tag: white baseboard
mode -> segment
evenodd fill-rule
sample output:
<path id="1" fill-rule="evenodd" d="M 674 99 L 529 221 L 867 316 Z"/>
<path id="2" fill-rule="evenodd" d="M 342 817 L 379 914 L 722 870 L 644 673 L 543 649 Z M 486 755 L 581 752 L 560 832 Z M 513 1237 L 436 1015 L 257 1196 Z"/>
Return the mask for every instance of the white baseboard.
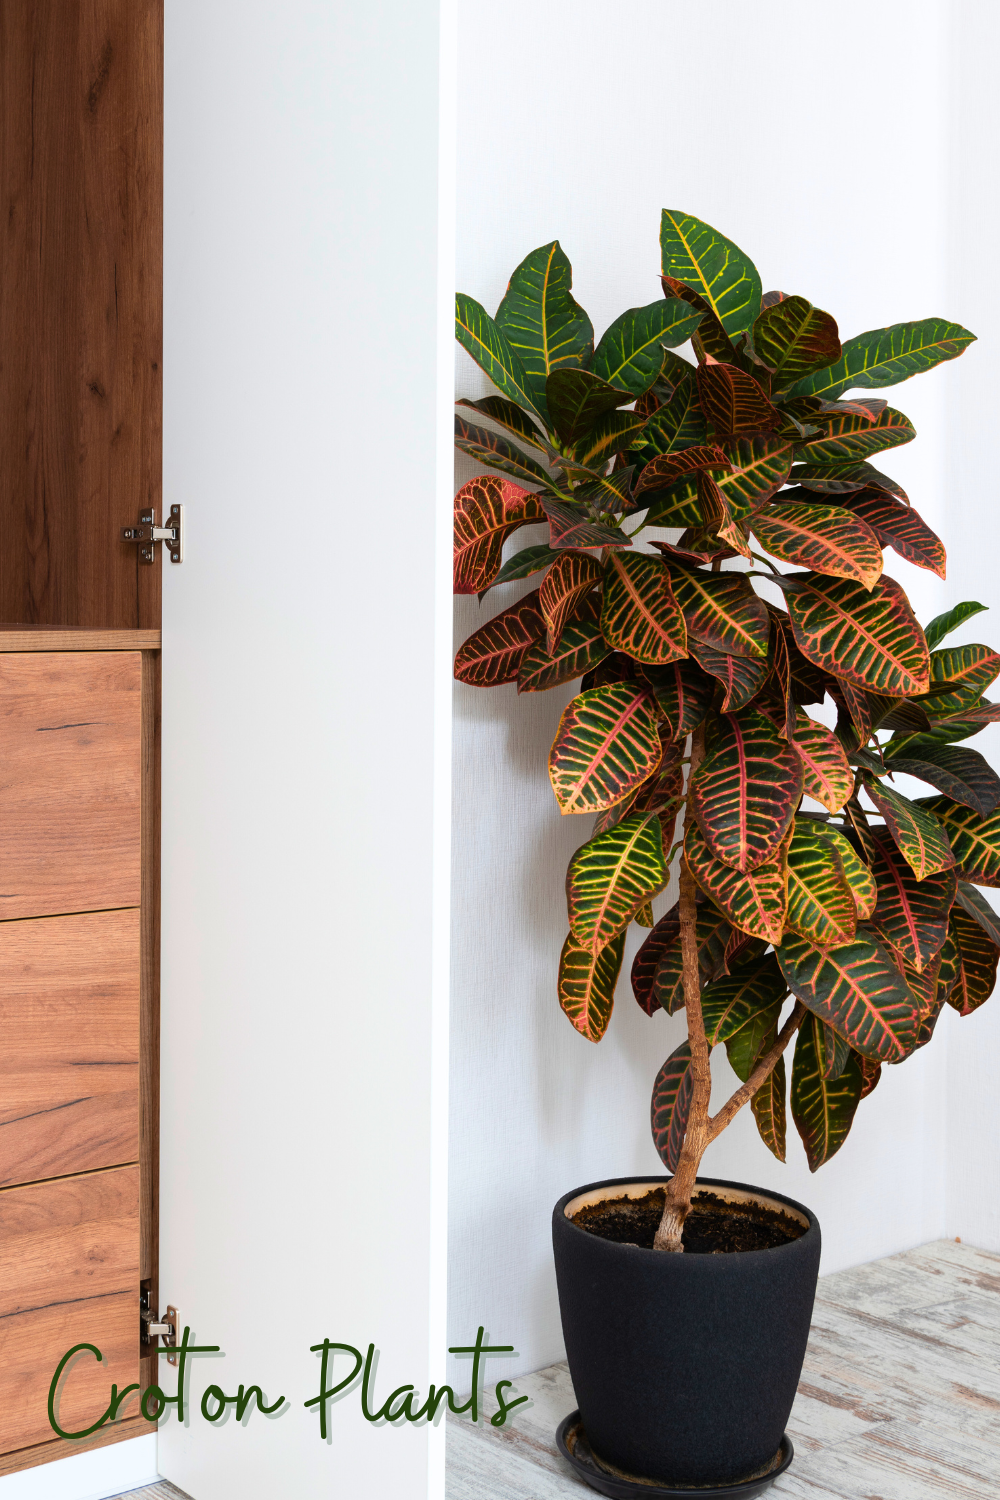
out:
<path id="1" fill-rule="evenodd" d="M 0 1478 L 0 1500 L 108 1500 L 130 1490 L 157 1483 L 156 1433 L 149 1433 L 116 1444 L 59 1459 Z"/>

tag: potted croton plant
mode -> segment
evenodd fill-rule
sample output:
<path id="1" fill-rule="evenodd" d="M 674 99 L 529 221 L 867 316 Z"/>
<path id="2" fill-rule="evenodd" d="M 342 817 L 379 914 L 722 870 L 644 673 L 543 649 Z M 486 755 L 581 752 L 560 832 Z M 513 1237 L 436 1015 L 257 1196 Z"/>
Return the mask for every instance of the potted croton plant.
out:
<path id="1" fill-rule="evenodd" d="M 929 1041 L 944 1003 L 967 1016 L 992 993 L 1000 950 L 1000 923 L 976 886 L 1000 886 L 1000 779 L 967 740 L 1000 715 L 983 694 L 1000 670 L 1000 656 L 986 646 L 941 644 L 982 605 L 962 603 L 921 628 L 899 583 L 883 573 L 884 547 L 944 579 L 945 548 L 874 459 L 916 435 L 903 412 L 862 392 L 897 384 L 963 352 L 974 336 L 956 324 L 930 317 L 841 339 L 835 318 L 799 295 L 763 291 L 757 268 L 739 247 L 693 216 L 664 210 L 661 228 L 662 298 L 620 315 L 600 338 L 571 294 L 571 266 L 557 241 L 531 252 L 515 270 L 495 318 L 469 296 L 457 297 L 457 336 L 498 392 L 458 406 L 457 445 L 490 472 L 463 485 L 455 500 L 455 592 L 483 596 L 507 581 L 535 578 L 537 585 L 487 620 L 459 649 L 454 673 L 462 683 L 535 692 L 577 682 L 551 749 L 548 772 L 561 812 L 591 820 L 566 874 L 569 929 L 558 964 L 557 1000 L 581 1036 L 597 1043 L 608 1026 L 630 923 L 650 929 L 631 967 L 633 995 L 645 1013 L 686 1011 L 687 1038 L 665 1061 L 652 1086 L 652 1137 L 669 1176 L 589 1184 L 562 1198 L 553 1219 L 561 1313 L 579 1411 L 563 1437 L 586 1479 L 605 1493 L 757 1493 L 790 1458 L 784 1431 L 804 1356 L 819 1260 L 819 1226 L 810 1210 L 774 1192 L 697 1177 L 704 1151 L 747 1103 L 770 1151 L 785 1160 L 787 1052 L 791 1055 L 791 1113 L 814 1171 L 838 1150 L 885 1064 L 901 1064 Z M 723 1043 L 740 1085 L 712 1115 L 710 1049 Z M 518 528 L 546 522 L 548 536 L 502 560 L 503 543 Z M 651 903 L 666 886 L 679 859 L 679 902 L 654 924 Z M 914 797 L 899 788 L 900 773 L 931 789 Z M 837 716 L 832 730 L 816 714 L 828 699 Z"/>

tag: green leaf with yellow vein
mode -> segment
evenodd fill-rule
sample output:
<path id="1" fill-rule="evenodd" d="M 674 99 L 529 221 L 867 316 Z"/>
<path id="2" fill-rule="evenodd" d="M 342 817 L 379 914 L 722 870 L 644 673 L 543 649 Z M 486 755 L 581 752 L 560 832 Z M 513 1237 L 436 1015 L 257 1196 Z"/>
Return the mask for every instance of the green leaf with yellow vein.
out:
<path id="1" fill-rule="evenodd" d="M 878 538 L 866 523 L 846 509 L 830 505 L 792 502 L 777 502 L 755 514 L 748 523 L 764 548 L 779 559 L 803 566 L 817 573 L 856 580 L 870 591 L 882 573 L 883 559 Z"/>
<path id="2" fill-rule="evenodd" d="M 774 955 L 769 953 L 712 982 L 703 989 L 701 1000 L 707 1040 L 711 1047 L 722 1043 L 763 1012 L 769 1012 L 771 1017 L 787 996 L 788 988 Z"/>
<path id="3" fill-rule="evenodd" d="M 859 918 L 866 920 L 872 916 L 876 905 L 878 893 L 875 880 L 868 865 L 864 863 L 844 833 L 828 824 L 821 824 L 817 830 L 818 834 L 832 843 L 842 863 L 855 903 Z"/>
<path id="4" fill-rule="evenodd" d="M 824 1079 L 835 1080 L 842 1075 L 852 1049 L 844 1038 L 826 1023 L 813 1018 L 816 1026 L 817 1055 Z"/>
<path id="5" fill-rule="evenodd" d="M 982 612 L 986 612 L 988 607 L 974 601 L 964 601 L 932 619 L 925 629 L 925 633 L 928 645 L 932 650 L 941 644 L 940 642 L 967 620 Z"/>
<path id="6" fill-rule="evenodd" d="M 898 750 L 890 740 L 885 752 L 887 766 L 892 770 L 920 778 L 956 802 L 968 807 L 979 817 L 986 817 L 1000 805 L 1000 778 L 980 753 L 961 746 L 930 744 L 910 754 L 906 743 Z"/>
<path id="7" fill-rule="evenodd" d="M 660 455 L 650 460 L 644 467 L 633 489 L 636 500 L 648 492 L 670 488 L 682 477 L 702 470 L 716 468 L 724 471 L 728 466 L 726 456 L 717 445 L 708 444 Z"/>
<path id="8" fill-rule="evenodd" d="M 578 945 L 571 932 L 565 941 L 560 958 L 557 987 L 559 1003 L 574 1027 L 590 1041 L 599 1042 L 606 1030 L 612 1013 L 615 990 L 623 959 L 626 931 L 622 932 L 596 954 L 591 947 Z"/>
<path id="9" fill-rule="evenodd" d="M 936 816 L 924 806 L 910 800 L 880 781 L 871 779 L 866 782 L 866 791 L 884 819 L 889 833 L 919 881 L 937 873 L 954 867 L 956 860 L 946 831 Z"/>
<path id="10" fill-rule="evenodd" d="M 724 690 L 721 711 L 725 713 L 734 713 L 744 708 L 753 701 L 764 684 L 769 670 L 767 662 L 758 659 L 718 652 L 692 639 L 688 644 L 692 656 L 705 672 L 713 676 L 721 683 Z"/>
<path id="11" fill-rule="evenodd" d="M 958 885 L 955 899 L 967 914 L 977 921 L 987 935 L 996 944 L 1000 945 L 1000 918 L 991 905 L 975 887 L 960 881 Z"/>
<path id="12" fill-rule="evenodd" d="M 960 959 L 956 981 L 947 998 L 948 1003 L 962 1016 L 970 1014 L 989 998 L 995 987 L 1000 950 L 975 919 L 958 905 L 951 912 L 950 929 L 957 945 Z"/>
<path id="13" fill-rule="evenodd" d="M 499 613 L 467 639 L 456 656 L 453 674 L 457 680 L 477 687 L 489 687 L 515 681 L 527 650 L 541 636 L 544 626 L 537 602 L 538 591 L 534 590 L 519 601 Z"/>
<path id="14" fill-rule="evenodd" d="M 536 446 L 548 458 L 554 452 L 529 413 L 519 406 L 503 397 L 492 396 L 473 401 L 464 398 L 457 400 L 456 405 L 472 410 L 504 427 L 521 441 L 526 441 Z"/>
<path id="15" fill-rule="evenodd" d="M 669 454 L 705 444 L 707 437 L 707 427 L 699 401 L 694 367 L 689 367 L 674 387 L 670 398 L 650 415 L 635 446 L 640 447 L 644 457 Z"/>
<path id="16" fill-rule="evenodd" d="M 495 324 L 521 362 L 532 403 L 543 416 L 548 415 L 546 404 L 546 379 L 554 371 L 564 367 L 579 367 L 587 362 L 593 349 L 594 333 L 590 318 L 571 296 L 572 272 L 570 263 L 557 240 L 530 252 L 513 272 L 505 295 L 497 311 Z"/>
<path id="17" fill-rule="evenodd" d="M 535 484 L 541 484 L 553 491 L 554 486 L 545 469 L 535 460 L 502 436 L 487 429 L 467 422 L 464 418 L 455 414 L 455 446 L 481 464 L 511 475 L 520 480 Z"/>
<path id="18" fill-rule="evenodd" d="M 751 1107 L 761 1139 L 779 1161 L 784 1162 L 786 1158 L 786 1099 L 787 1089 L 785 1060 L 782 1055 L 764 1082 L 751 1098 Z"/>
<path id="19" fill-rule="evenodd" d="M 715 679 L 706 674 L 690 658 L 659 666 L 643 665 L 642 674 L 655 690 L 658 711 L 663 716 L 668 737 L 674 741 L 681 741 L 705 721 L 714 695 Z"/>
<path id="20" fill-rule="evenodd" d="M 600 627 L 600 608 L 597 599 L 584 599 L 576 612 L 564 627 L 556 651 L 549 653 L 542 639 L 532 643 L 522 658 L 517 677 L 518 693 L 543 691 L 579 677 L 610 655 L 612 649 L 605 640 Z"/>
<path id="21" fill-rule="evenodd" d="M 919 799 L 919 806 L 934 817 L 943 826 L 958 865 L 958 872 L 965 880 L 981 886 L 1000 887 L 1000 810 L 995 810 L 986 817 L 981 817 L 969 807 L 958 805 L 948 796 Z"/>
<path id="22" fill-rule="evenodd" d="M 651 1102 L 651 1128 L 654 1144 L 668 1171 L 676 1172 L 685 1136 L 693 1088 L 690 1047 L 685 1041 L 667 1060 L 661 1068 L 654 1083 Z"/>
<path id="23" fill-rule="evenodd" d="M 503 542 L 518 528 L 544 519 L 544 513 L 533 494 L 497 476 L 479 476 L 464 484 L 455 496 L 454 509 L 454 593 L 459 594 L 479 593 L 491 585 L 500 568 Z"/>
<path id="24" fill-rule="evenodd" d="M 739 521 L 774 495 L 786 481 L 792 465 L 792 447 L 785 439 L 768 436 L 725 440 L 717 445 L 731 467 L 726 471 L 718 470 L 714 476 L 733 516 Z M 688 477 L 678 481 L 651 502 L 646 524 L 658 526 L 689 526 L 701 524 L 702 516 L 698 501 L 697 477 Z"/>
<path id="25" fill-rule="evenodd" d="M 797 1035 L 792 1071 L 791 1094 L 792 1116 L 804 1145 L 810 1170 L 814 1172 L 838 1151 L 849 1133 L 863 1089 L 862 1071 L 857 1058 L 852 1051 L 842 1073 L 835 1080 L 824 1077 L 817 1031 L 818 1024 L 814 1017 L 806 1017 Z"/>
<path id="26" fill-rule="evenodd" d="M 679 299 L 662 299 L 644 307 L 629 309 L 613 322 L 602 337 L 590 362 L 590 370 L 608 384 L 631 392 L 633 396 L 639 396 L 651 386 L 659 374 L 664 362 L 664 349 L 674 347 L 684 342 L 698 325 L 701 316 Z"/>
<path id="27" fill-rule="evenodd" d="M 790 989 L 812 1012 L 846 1037 L 853 1049 L 877 1061 L 901 1061 L 913 1047 L 918 1017 L 918 1005 L 895 965 L 874 938 L 860 932 L 850 943 L 825 948 L 795 934 L 788 934 L 776 952 L 779 964 Z"/>
<path id="28" fill-rule="evenodd" d="M 697 908 L 696 937 L 699 955 L 699 971 L 702 987 L 717 978 L 723 969 L 727 944 L 732 931 L 731 925 L 712 903 L 706 901 Z M 652 989 L 652 996 L 669 1015 L 684 1009 L 682 946 L 678 929 L 677 935 L 664 946 L 654 973 Z"/>
<path id="29" fill-rule="evenodd" d="M 841 357 L 829 366 L 804 376 L 787 389 L 789 399 L 807 395 L 818 395 L 832 400 L 848 389 L 869 389 L 895 385 L 946 360 L 958 357 L 976 337 L 960 325 L 936 317 L 864 332 L 843 343 Z"/>
<path id="30" fill-rule="evenodd" d="M 658 665 L 682 658 L 688 655 L 687 635 L 683 617 L 670 589 L 669 576 L 662 562 L 646 554 L 609 552 L 605 564 L 602 624 L 605 636 L 612 645 L 640 662 Z"/>
<path id="31" fill-rule="evenodd" d="M 688 285 L 706 302 L 731 339 L 751 327 L 761 310 L 761 279 L 753 263 L 739 247 L 703 221 L 681 211 L 663 209 L 660 236 L 662 273 Z"/>
<path id="32" fill-rule="evenodd" d="M 479 365 L 502 394 L 521 407 L 536 411 L 530 392 L 528 377 L 520 358 L 515 352 L 504 333 L 477 300 L 459 292 L 456 297 L 456 338 Z"/>
<path id="33" fill-rule="evenodd" d="M 506 582 L 521 580 L 547 568 L 559 554 L 551 549 L 546 542 L 528 547 L 515 554 L 503 565 L 490 584 L 477 592 L 480 601 L 489 590 Z"/>
<path id="34" fill-rule="evenodd" d="M 809 464 L 836 464 L 862 461 L 874 454 L 911 442 L 917 433 L 905 414 L 887 406 L 873 423 L 867 416 L 848 414 L 827 420 L 821 433 L 808 437 L 796 450 L 796 456 Z"/>
<path id="35" fill-rule="evenodd" d="M 948 935 L 938 955 L 939 963 L 936 990 L 936 1001 L 944 1004 L 959 978 L 961 967 L 961 956 L 957 940 L 949 922 Z"/>
<path id="36" fill-rule="evenodd" d="M 872 917 L 873 925 L 888 944 L 917 972 L 922 972 L 940 950 L 947 935 L 949 913 L 956 893 L 956 874 L 951 870 L 919 880 L 884 831 L 876 831 L 872 872 L 877 884 L 878 898 Z"/>
<path id="37" fill-rule="evenodd" d="M 790 825 L 802 793 L 803 771 L 795 751 L 783 740 L 768 719 L 750 708 L 724 717 L 712 752 L 700 765 L 691 782 L 690 803 L 713 855 L 745 873 L 773 860 Z"/>
<path id="38" fill-rule="evenodd" d="M 623 799 L 634 788 L 647 779 L 659 762 L 661 753 L 653 694 L 646 686 L 624 682 L 589 689 L 573 699 L 564 712 L 549 756 L 549 775 L 562 814 L 596 812 Z"/>
<path id="39" fill-rule="evenodd" d="M 574 445 L 584 440 L 590 433 L 599 419 L 634 399 L 632 393 L 608 384 L 589 370 L 564 368 L 554 370 L 548 377 L 546 384 L 546 399 L 549 413 L 560 438 L 567 444 Z"/>
<path id="40" fill-rule="evenodd" d="M 933 717 L 943 717 L 958 713 L 978 703 L 984 691 L 1000 673 L 1000 655 L 981 643 L 939 649 L 930 653 L 930 685 L 928 691 L 921 699 L 921 704 Z"/>
<path id="41" fill-rule="evenodd" d="M 929 680 L 929 661 L 925 639 L 901 587 L 892 579 L 884 575 L 870 593 L 861 584 L 812 573 L 788 575 L 791 585 L 787 600 L 788 614 L 797 647 L 807 659 L 828 673 L 885 696 L 912 696 L 926 691 Z"/>
<path id="42" fill-rule="evenodd" d="M 800 712 L 796 717 L 795 734 L 792 744 L 802 764 L 804 780 L 804 793 L 820 803 L 831 814 L 839 813 L 854 791 L 854 775 L 842 745 L 832 732 Z"/>
<path id="43" fill-rule="evenodd" d="M 614 827 L 590 840 L 579 849 L 570 861 L 566 882 L 567 900 L 572 933 L 580 944 L 600 948 L 628 926 L 634 915 L 666 882 L 666 874 L 660 821 L 656 814 L 634 813 L 623 819 Z"/>
<path id="44" fill-rule="evenodd" d="M 908 503 L 908 496 L 899 484 L 867 462 L 845 462 L 833 464 L 799 463 L 792 465 L 788 477 L 789 483 L 799 485 L 810 491 L 833 494 L 854 493 L 866 488 L 873 488 L 897 496 L 903 503 Z"/>
<path id="45" fill-rule="evenodd" d="M 840 496 L 840 504 L 857 516 L 870 527 L 882 547 L 891 547 L 903 558 L 944 578 L 946 574 L 946 553 L 943 543 L 914 510 L 886 492 L 878 489 L 866 489 L 857 493 Z"/>
<path id="46" fill-rule="evenodd" d="M 773 375 L 773 390 L 780 391 L 814 369 L 826 367 L 841 356 L 841 345 L 836 321 L 831 315 L 816 308 L 804 297 L 792 295 L 764 309 L 754 323 L 752 335 L 753 348 L 757 358 Z"/>
<path id="47" fill-rule="evenodd" d="M 787 898 L 787 880 L 783 849 L 775 861 L 759 866 L 751 872 L 743 873 L 715 858 L 708 846 L 697 822 L 691 818 L 686 827 L 684 853 L 689 870 L 700 887 L 719 907 L 734 927 L 773 944 L 779 944 L 784 927 Z"/>
<path id="48" fill-rule="evenodd" d="M 671 562 L 666 562 L 672 593 L 683 614 L 689 637 L 713 649 L 727 654 L 766 659 L 770 626 L 766 604 L 754 592 L 749 579 L 745 575 L 732 572 L 713 573 Z"/>
<path id="49" fill-rule="evenodd" d="M 639 444 L 645 424 L 644 419 L 633 411 L 613 411 L 598 420 L 589 434 L 574 447 L 574 456 L 578 461 L 592 467 L 601 465 L 616 454 Z"/>
<path id="50" fill-rule="evenodd" d="M 786 925 L 793 932 L 822 946 L 840 946 L 854 938 L 857 922 L 856 907 L 841 860 L 829 842 L 813 831 L 808 822 L 799 819 L 795 825 L 787 853 L 788 898 Z"/>
<path id="51" fill-rule="evenodd" d="M 551 655 L 556 652 L 564 625 L 583 597 L 591 592 L 602 576 L 602 568 L 598 560 L 585 552 L 561 550 L 539 589 L 539 604 L 546 627 L 546 649 Z"/>

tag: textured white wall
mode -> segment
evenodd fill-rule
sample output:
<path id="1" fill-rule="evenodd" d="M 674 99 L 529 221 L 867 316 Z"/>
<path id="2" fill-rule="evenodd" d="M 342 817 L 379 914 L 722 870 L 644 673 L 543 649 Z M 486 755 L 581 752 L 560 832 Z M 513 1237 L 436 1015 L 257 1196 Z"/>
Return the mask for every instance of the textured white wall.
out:
<path id="1" fill-rule="evenodd" d="M 787 0 L 745 5 L 709 0 L 697 7 L 646 0 L 610 10 L 598 0 L 512 0 L 502 8 L 461 0 L 459 34 L 458 286 L 494 312 L 511 270 L 530 249 L 557 236 L 574 265 L 574 291 L 600 332 L 619 311 L 659 296 L 658 221 L 662 206 L 680 207 L 719 227 L 753 255 L 767 286 L 804 294 L 836 315 L 845 336 L 902 319 L 967 311 L 946 274 L 947 8 L 933 0 L 849 0 L 834 10 Z M 587 1180 L 661 1168 L 648 1134 L 649 1093 L 658 1067 L 683 1035 L 683 1017 L 648 1019 L 635 1005 L 625 976 L 639 937 L 633 928 L 611 1029 L 598 1048 L 576 1034 L 558 1009 L 553 986 L 566 920 L 562 886 L 567 858 L 589 834 L 589 820 L 560 817 L 548 785 L 545 756 L 569 689 L 518 699 L 512 687 L 488 691 L 456 687 L 454 779 L 450 1340 L 465 1342 L 479 1323 L 520 1354 L 508 1367 L 525 1372 L 562 1356 L 549 1241 L 550 1207 L 563 1192 Z M 711 1150 L 703 1170 L 788 1191 L 816 1208 L 824 1229 L 826 1271 L 867 1260 L 945 1233 L 942 1095 L 947 1064 L 941 1044 L 886 1075 L 840 1154 L 813 1178 L 790 1122 L 789 1165 L 782 1166 L 764 1149 L 748 1111 Z M 886 461 L 930 523 L 951 539 L 954 495 L 945 471 L 944 413 L 961 376 L 948 366 L 896 393 L 921 437 Z M 922 619 L 945 609 L 953 590 L 890 556 Z M 456 604 L 456 641 L 531 585 L 527 582 Z M 458 352 L 457 391 L 478 396 L 488 387 L 470 358 Z M 720 1098 L 735 1080 L 720 1055 L 716 1082 Z M 891 80 L 920 80 L 901 101 Z M 476 471 L 460 457 L 456 482 Z M 538 538 L 524 530 L 510 548 Z"/>

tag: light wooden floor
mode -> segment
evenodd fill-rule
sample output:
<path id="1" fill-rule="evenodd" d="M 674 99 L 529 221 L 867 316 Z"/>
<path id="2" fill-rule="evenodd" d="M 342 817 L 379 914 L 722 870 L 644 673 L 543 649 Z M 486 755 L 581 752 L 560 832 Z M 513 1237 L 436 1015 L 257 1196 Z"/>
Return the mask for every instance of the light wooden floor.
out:
<path id="1" fill-rule="evenodd" d="M 156 1484 L 127 1492 L 115 1498 L 115 1500 L 191 1500 L 191 1498 L 168 1482 L 161 1480 Z"/>
<path id="2" fill-rule="evenodd" d="M 820 1283 L 804 1370 L 788 1429 L 795 1447 L 794 1465 L 767 1493 L 781 1500 L 1000 1500 L 1000 1256 L 942 1240 L 915 1250 L 824 1278 Z M 515 1394 L 530 1394 L 534 1404 L 509 1418 L 511 1426 L 500 1430 L 452 1417 L 448 1431 L 447 1500 L 582 1500 L 595 1494 L 573 1476 L 554 1448 L 555 1426 L 576 1404 L 565 1364 L 558 1364 L 518 1382 Z"/>

